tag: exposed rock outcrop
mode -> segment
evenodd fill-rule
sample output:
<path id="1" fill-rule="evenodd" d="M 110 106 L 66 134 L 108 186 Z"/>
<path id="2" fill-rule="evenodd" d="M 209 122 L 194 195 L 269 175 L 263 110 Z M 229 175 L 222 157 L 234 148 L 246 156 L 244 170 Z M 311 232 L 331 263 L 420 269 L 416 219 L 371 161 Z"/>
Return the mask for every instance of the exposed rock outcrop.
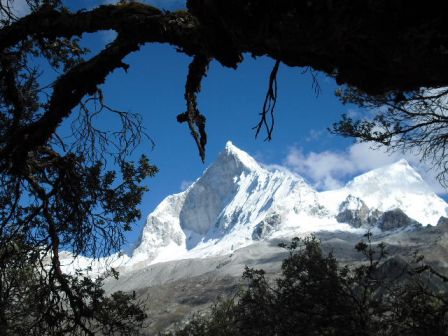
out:
<path id="1" fill-rule="evenodd" d="M 378 219 L 379 213 L 378 211 L 371 211 L 367 206 L 364 201 L 357 197 L 349 195 L 339 207 L 339 212 L 336 216 L 336 220 L 341 223 L 347 223 L 356 228 L 368 226 L 372 226 L 376 221 Z"/>
<path id="2" fill-rule="evenodd" d="M 395 209 L 393 210 L 387 211 L 382 214 L 378 220 L 377 225 L 381 230 L 386 231 L 398 229 L 408 227 L 421 227 L 421 224 L 408 216 L 400 209 Z"/>
<path id="3" fill-rule="evenodd" d="M 278 213 L 273 213 L 267 217 L 255 226 L 255 227 L 252 234 L 252 239 L 255 240 L 262 240 L 268 237 L 271 232 L 279 225 L 281 224 L 281 217 Z"/>

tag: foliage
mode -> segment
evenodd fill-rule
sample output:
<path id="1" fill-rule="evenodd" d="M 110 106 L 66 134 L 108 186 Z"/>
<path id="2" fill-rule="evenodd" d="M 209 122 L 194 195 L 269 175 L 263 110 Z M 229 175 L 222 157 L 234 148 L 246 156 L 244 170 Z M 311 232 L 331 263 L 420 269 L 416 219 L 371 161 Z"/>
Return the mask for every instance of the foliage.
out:
<path id="1" fill-rule="evenodd" d="M 211 310 L 209 314 L 193 318 L 184 328 L 173 334 L 178 336 L 235 335 L 427 335 L 448 335 L 448 289 L 442 278 L 432 277 L 427 273 L 418 271 L 417 264 L 388 265 L 394 259 L 388 260 L 383 245 L 373 246 L 368 234 L 366 242 L 362 241 L 355 248 L 366 257 L 365 262 L 355 267 L 341 266 L 332 254 L 325 255 L 318 240 L 313 237 L 302 239 L 294 239 L 287 247 L 290 251 L 290 256 L 283 262 L 281 276 L 274 280 L 267 278 L 263 270 L 246 269 L 243 276 L 249 285 L 233 298 L 220 300 Z"/>
<path id="2" fill-rule="evenodd" d="M 143 311 L 143 306 L 141 302 L 137 301 L 134 295 L 121 292 L 117 292 L 107 296 L 102 288 L 104 277 L 93 279 L 83 275 L 83 271 L 79 270 L 75 275 L 57 273 L 61 271 L 48 266 L 43 266 L 42 251 L 33 246 L 26 246 L 24 242 L 11 241 L 7 244 L 3 244 L 0 253 L 0 315 L 1 335 L 93 335 L 97 334 L 106 335 L 138 335 L 146 317 Z"/>
<path id="3" fill-rule="evenodd" d="M 80 255 L 96 258 L 120 251 L 124 241 L 124 234 L 141 215 L 138 206 L 144 193 L 147 189 L 143 184 L 144 179 L 155 174 L 157 170 L 144 155 L 136 162 L 128 161 L 127 156 L 140 140 L 143 133 L 138 116 L 111 109 L 104 104 L 100 90 L 94 90 L 87 100 L 70 105 L 70 100 L 77 94 L 73 91 L 63 101 L 54 98 L 59 89 L 57 84 L 42 86 L 41 71 L 69 74 L 82 63 L 88 51 L 80 46 L 79 39 L 60 36 L 35 36 L 25 37 L 0 53 L 0 295 L 0 335 L 119 335 L 136 335 L 145 318 L 142 305 L 133 295 L 122 293 L 107 295 L 102 288 L 104 277 L 94 278 L 85 276 L 86 269 L 72 275 L 64 273 L 61 267 L 60 251 L 68 251 L 74 258 Z M 79 103 L 77 117 L 73 118 L 72 132 L 59 135 L 55 131 L 61 121 L 53 118 L 67 103 L 73 108 Z M 14 13 L 14 1 L 7 0 L 0 3 L 1 21 L 2 33 L 20 20 Z M 121 130 L 98 129 L 94 122 L 96 114 L 106 111 L 117 116 L 122 125 Z M 31 16 L 42 10 L 65 10 L 59 0 L 27 0 Z M 46 133 L 50 136 L 43 141 L 37 140 Z M 69 82 L 75 85 L 76 79 L 69 75 Z"/>
<path id="4" fill-rule="evenodd" d="M 444 186 L 448 186 L 448 162 L 446 152 L 448 141 L 448 133 L 446 129 L 448 125 L 448 119 L 447 100 L 448 90 L 444 88 L 430 90 L 426 89 L 420 89 L 408 92 L 393 92 L 383 95 L 368 95 L 352 87 L 347 88 L 336 91 L 343 103 L 352 103 L 371 111 L 372 117 L 366 117 L 358 119 L 343 115 L 340 121 L 333 125 L 332 132 L 347 137 L 352 137 L 365 142 L 371 142 L 379 147 L 384 146 L 390 151 L 409 151 L 424 160 L 431 163 L 439 172 L 438 179 Z"/>

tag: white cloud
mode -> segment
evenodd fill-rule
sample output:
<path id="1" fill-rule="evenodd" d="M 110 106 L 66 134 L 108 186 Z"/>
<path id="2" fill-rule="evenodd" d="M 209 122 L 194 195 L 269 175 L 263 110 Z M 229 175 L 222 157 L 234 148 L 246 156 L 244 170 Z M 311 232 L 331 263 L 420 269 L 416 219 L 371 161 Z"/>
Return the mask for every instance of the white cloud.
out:
<path id="1" fill-rule="evenodd" d="M 317 188 L 321 188 L 330 189 L 340 187 L 340 178 L 355 172 L 354 166 L 347 157 L 347 155 L 326 151 L 318 153 L 312 152 L 305 154 L 298 148 L 291 148 L 286 159 L 286 165 L 298 173 L 304 175 L 309 178 L 314 182 Z"/>
<path id="2" fill-rule="evenodd" d="M 311 129 L 309 132 L 309 134 L 306 139 L 307 142 L 315 141 L 319 139 L 324 134 L 324 130 L 319 130 Z"/>
<path id="3" fill-rule="evenodd" d="M 407 160 L 422 176 L 425 180 L 433 189 L 436 193 L 443 194 L 447 193 L 437 180 L 436 177 L 437 172 L 431 169 L 429 164 L 419 161 L 418 157 L 410 153 L 387 153 L 384 147 L 375 149 L 366 143 L 355 143 L 344 150 L 339 152 L 332 151 L 314 152 L 305 153 L 300 148 L 292 147 L 289 151 L 284 163 L 289 168 L 308 179 L 313 183 L 315 187 L 321 190 L 326 190 L 338 188 L 343 185 L 354 176 L 385 165 L 393 163 L 403 158 Z"/>

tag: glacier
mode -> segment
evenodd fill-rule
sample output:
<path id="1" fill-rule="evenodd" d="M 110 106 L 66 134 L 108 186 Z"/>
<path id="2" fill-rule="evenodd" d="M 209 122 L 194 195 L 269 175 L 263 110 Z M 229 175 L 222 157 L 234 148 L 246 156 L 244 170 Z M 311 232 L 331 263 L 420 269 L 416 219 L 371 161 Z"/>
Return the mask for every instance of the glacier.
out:
<path id="1" fill-rule="evenodd" d="M 106 264 L 123 272 L 132 271 L 162 262 L 196 258 L 206 258 L 227 255 L 250 245 L 274 239 L 286 239 L 318 232 L 344 232 L 362 235 L 368 231 L 378 234 L 388 230 L 415 230 L 428 225 L 436 226 L 440 219 L 448 218 L 448 204 L 434 193 L 418 173 L 404 160 L 368 172 L 356 177 L 339 189 L 319 192 L 306 182 L 304 178 L 285 168 L 265 166 L 237 147 L 229 141 L 215 162 L 205 170 L 204 174 L 183 192 L 166 197 L 147 218 L 136 247 L 130 256 L 119 254 L 103 260 L 90 261 L 91 274 L 100 274 Z M 75 261 L 64 255 L 62 263 L 67 271 L 87 265 L 90 260 L 82 257 Z"/>
<path id="2" fill-rule="evenodd" d="M 375 221 L 381 221 L 381 214 L 399 209 L 401 213 L 414 223 L 419 222 L 422 226 L 436 225 L 441 217 L 446 217 L 448 213 L 448 204 L 434 193 L 417 172 L 404 160 L 368 172 L 354 178 L 341 189 L 319 192 L 312 187 L 301 177 L 285 168 L 264 166 L 229 141 L 216 161 L 186 190 L 180 193 L 168 196 L 148 217 L 138 244 L 126 264 L 134 268 L 171 260 L 208 257 L 226 254 L 259 241 L 277 238 L 286 238 L 321 231 L 342 231 L 362 233 L 368 230 L 375 232 L 381 231 L 380 225 L 375 226 Z M 362 205 L 367 218 L 373 218 L 371 224 L 354 225 L 350 222 L 341 221 L 340 211 L 356 211 Z"/>

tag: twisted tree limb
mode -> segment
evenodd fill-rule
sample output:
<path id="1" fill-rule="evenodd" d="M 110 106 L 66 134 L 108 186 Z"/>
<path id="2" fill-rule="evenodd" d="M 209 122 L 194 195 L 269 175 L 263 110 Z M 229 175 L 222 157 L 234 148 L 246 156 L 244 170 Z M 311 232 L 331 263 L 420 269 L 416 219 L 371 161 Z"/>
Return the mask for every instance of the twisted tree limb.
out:
<path id="1" fill-rule="evenodd" d="M 178 123 L 187 122 L 192 135 L 197 145 L 201 159 L 205 161 L 205 146 L 207 141 L 207 137 L 205 129 L 205 124 L 206 120 L 205 116 L 201 114 L 197 106 L 197 95 L 201 89 L 201 84 L 202 80 L 206 75 L 210 61 L 210 58 L 202 55 L 197 55 L 190 64 L 185 90 L 185 98 L 187 105 L 187 111 L 177 116 Z"/>
<path id="2" fill-rule="evenodd" d="M 293 1 L 188 0 L 188 11 L 164 12 L 154 7 L 134 2 L 123 4 L 100 6 L 91 10 L 75 12 L 44 7 L 0 30 L 0 54 L 23 40 L 35 38 L 68 38 L 107 29 L 115 30 L 119 37 L 114 43 L 98 55 L 62 75 L 55 83 L 49 110 L 38 120 L 18 131 L 7 142 L 1 151 L 2 156 L 17 156 L 16 162 L 22 160 L 27 152 L 46 142 L 59 124 L 80 101 L 82 97 L 95 91 L 96 86 L 102 83 L 110 72 L 123 66 L 121 59 L 145 43 L 157 42 L 170 44 L 189 56 L 204 55 L 210 59 L 215 59 L 225 66 L 236 68 L 245 52 L 259 57 L 265 55 L 290 66 L 307 67 L 324 72 L 335 78 L 338 83 L 352 86 L 370 95 L 380 95 L 390 92 L 404 93 L 423 87 L 437 87 L 448 86 L 448 14 L 447 5 L 431 0 L 423 5 L 418 2 L 409 3 L 402 0 L 362 1 L 339 0 Z M 195 138 L 202 157 L 205 136 L 202 143 Z M 82 82 L 77 79 L 89 74 Z M 22 140 L 24 145 L 16 145 Z"/>

